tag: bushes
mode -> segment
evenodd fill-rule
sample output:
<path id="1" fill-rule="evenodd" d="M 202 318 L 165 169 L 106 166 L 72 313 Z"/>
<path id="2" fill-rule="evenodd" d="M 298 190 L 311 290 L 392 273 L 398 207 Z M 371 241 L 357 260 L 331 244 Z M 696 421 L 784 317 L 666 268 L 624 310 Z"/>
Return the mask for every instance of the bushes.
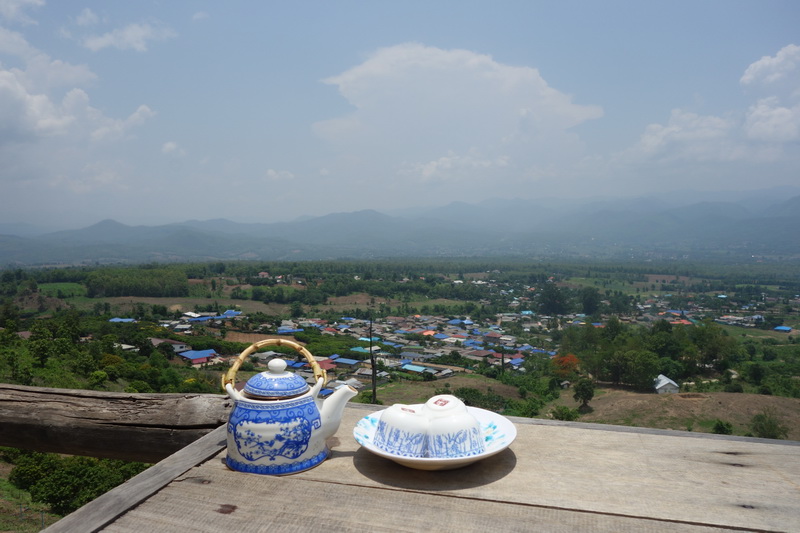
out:
<path id="1" fill-rule="evenodd" d="M 476 388 L 461 387 L 451 392 L 447 389 L 437 389 L 434 394 L 451 394 L 462 400 L 466 405 L 485 409 L 497 412 L 502 412 L 506 404 L 506 399 L 495 393 L 490 388 L 485 394 Z"/>
<path id="2" fill-rule="evenodd" d="M 570 421 L 574 421 L 578 419 L 580 415 L 577 409 L 572 409 L 564 405 L 560 405 L 551 410 L 551 414 L 555 420 Z"/>
<path id="3" fill-rule="evenodd" d="M 786 439 L 788 435 L 788 428 L 782 424 L 773 410 L 769 409 L 764 409 L 764 411 L 756 415 L 752 418 L 750 427 L 752 432 L 755 437 L 773 439 Z"/>
<path id="4" fill-rule="evenodd" d="M 731 423 L 723 421 L 719 419 L 716 419 L 712 428 L 712 433 L 716 434 L 725 435 L 731 435 L 733 432 L 733 427 Z"/>
<path id="5" fill-rule="evenodd" d="M 94 458 L 72 456 L 62 458 L 55 454 L 19 451 L 15 453 L 6 453 L 5 457 L 15 464 L 8 480 L 19 488 L 30 492 L 32 500 L 50 505 L 52 512 L 62 515 L 72 512 L 147 468 L 146 464 Z"/>

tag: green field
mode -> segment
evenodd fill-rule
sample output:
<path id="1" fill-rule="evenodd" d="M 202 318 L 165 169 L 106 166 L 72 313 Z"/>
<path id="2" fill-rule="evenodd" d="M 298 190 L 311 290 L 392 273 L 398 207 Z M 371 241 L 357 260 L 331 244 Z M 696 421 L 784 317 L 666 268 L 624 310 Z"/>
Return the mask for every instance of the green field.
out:
<path id="1" fill-rule="evenodd" d="M 38 286 L 39 291 L 50 297 L 57 298 L 65 298 L 63 299 L 85 297 L 87 293 L 84 285 L 79 283 L 64 282 L 60 283 L 43 283 Z"/>

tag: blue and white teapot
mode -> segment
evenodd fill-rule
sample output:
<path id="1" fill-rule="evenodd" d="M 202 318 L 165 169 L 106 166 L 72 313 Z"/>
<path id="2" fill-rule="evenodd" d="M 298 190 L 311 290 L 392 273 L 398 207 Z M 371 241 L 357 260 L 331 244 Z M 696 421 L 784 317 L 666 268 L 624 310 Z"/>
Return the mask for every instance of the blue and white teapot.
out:
<path id="1" fill-rule="evenodd" d="M 317 466 L 330 455 L 326 440 L 335 434 L 340 424 L 344 407 L 348 400 L 358 393 L 350 386 L 341 387 L 323 402 L 318 396 L 326 380 L 326 374 L 308 350 L 298 343 L 283 339 L 268 339 L 253 344 L 241 353 L 223 379 L 223 387 L 234 402 L 227 426 L 227 454 L 226 463 L 232 470 L 269 475 L 281 475 L 299 472 Z M 311 389 L 304 379 L 296 374 L 285 370 L 287 363 L 281 359 L 273 359 L 268 364 L 269 370 L 251 377 L 240 394 L 234 387 L 236 372 L 245 360 L 260 349 L 270 345 L 291 347 L 306 357 L 314 372 L 316 383 Z"/>

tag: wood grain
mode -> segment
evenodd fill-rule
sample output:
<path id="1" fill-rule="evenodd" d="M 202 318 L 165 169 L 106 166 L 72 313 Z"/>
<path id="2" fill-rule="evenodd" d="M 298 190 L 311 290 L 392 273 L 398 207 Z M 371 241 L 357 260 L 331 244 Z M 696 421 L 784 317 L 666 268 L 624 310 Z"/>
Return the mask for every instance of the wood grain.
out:
<path id="1" fill-rule="evenodd" d="M 155 463 L 195 441 L 226 422 L 233 403 L 226 396 L 209 394 L 136 394 L 30 387 L 0 383 L 0 445 L 32 450 Z"/>

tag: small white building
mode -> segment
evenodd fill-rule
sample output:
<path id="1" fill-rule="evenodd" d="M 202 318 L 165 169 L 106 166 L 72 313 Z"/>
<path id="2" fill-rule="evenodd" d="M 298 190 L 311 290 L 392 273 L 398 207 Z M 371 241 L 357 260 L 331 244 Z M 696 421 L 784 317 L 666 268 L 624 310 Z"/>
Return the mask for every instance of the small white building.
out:
<path id="1" fill-rule="evenodd" d="M 671 393 L 678 393 L 680 389 L 678 385 L 674 381 L 660 373 L 654 381 L 654 388 L 658 394 Z"/>

